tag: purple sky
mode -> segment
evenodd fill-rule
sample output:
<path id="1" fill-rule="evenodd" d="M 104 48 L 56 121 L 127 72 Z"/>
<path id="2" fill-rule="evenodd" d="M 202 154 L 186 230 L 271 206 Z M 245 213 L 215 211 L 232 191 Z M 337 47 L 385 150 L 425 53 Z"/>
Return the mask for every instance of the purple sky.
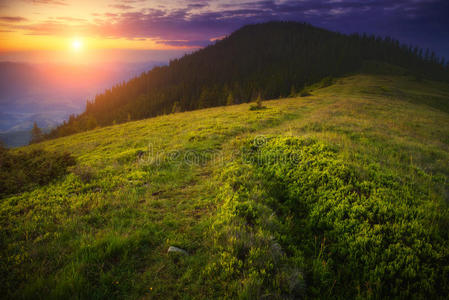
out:
<path id="1" fill-rule="evenodd" d="M 230 33 L 243 25 L 274 20 L 287 20 L 307 22 L 317 26 L 346 33 L 362 32 L 391 36 L 405 43 L 435 50 L 438 55 L 449 58 L 449 0 L 295 0 L 264 0 L 234 1 L 208 0 L 204 1 L 180 0 L 130 0 L 114 1 L 100 0 L 96 1 L 76 0 L 22 0 L 12 1 L 0 0 L 0 37 L 3 32 L 21 31 L 25 36 L 63 36 L 69 32 L 85 32 L 96 38 L 109 39 L 125 39 L 129 41 L 152 41 L 153 45 L 201 47 L 210 43 L 214 39 Z M 46 13 L 38 17 L 35 9 L 44 7 Z"/>

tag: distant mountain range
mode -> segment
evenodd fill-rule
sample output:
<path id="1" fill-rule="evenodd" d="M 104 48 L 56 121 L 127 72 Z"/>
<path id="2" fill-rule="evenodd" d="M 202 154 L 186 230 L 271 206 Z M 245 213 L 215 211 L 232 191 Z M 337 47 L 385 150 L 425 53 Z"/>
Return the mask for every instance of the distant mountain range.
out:
<path id="1" fill-rule="evenodd" d="M 128 79 L 164 62 L 151 62 L 145 63 L 126 63 L 103 66 L 56 64 L 37 64 L 10 62 L 0 62 L 0 140 L 11 148 L 27 144 L 29 140 L 29 131 L 35 122 L 42 128 L 47 131 L 67 120 L 70 114 L 80 113 L 85 108 L 86 100 L 95 96 L 114 84 Z"/>

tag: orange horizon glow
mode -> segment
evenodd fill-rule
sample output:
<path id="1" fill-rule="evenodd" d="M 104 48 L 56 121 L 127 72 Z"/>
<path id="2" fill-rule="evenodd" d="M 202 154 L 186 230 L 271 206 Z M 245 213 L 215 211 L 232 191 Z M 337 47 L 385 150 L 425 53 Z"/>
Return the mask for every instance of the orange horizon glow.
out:
<path id="1" fill-rule="evenodd" d="M 44 36 L 38 36 L 22 35 L 17 33 L 11 34 L 8 33 L 0 35 L 0 52 L 20 51 L 31 50 L 66 50 L 68 44 L 70 44 L 74 37 Z M 87 37 L 82 40 L 84 40 L 89 49 L 135 49 L 146 50 L 150 49 L 159 50 L 191 49 L 197 47 L 178 46 L 174 46 L 162 44 L 150 39 L 140 40 L 134 40 L 122 38 L 109 38 Z"/>
<path id="2" fill-rule="evenodd" d="M 83 56 L 88 57 L 91 53 L 104 50 L 119 49 L 142 50 L 186 50 L 198 48 L 193 46 L 177 46 L 164 43 L 162 38 L 145 36 L 145 34 L 129 36 L 126 25 L 117 24 L 117 18 L 129 13 L 142 11 L 148 3 L 138 1 L 132 2 L 133 8 L 129 8 L 117 1 L 100 0 L 96 1 L 80 0 L 51 0 L 39 1 L 24 0 L 7 3 L 0 3 L 0 55 L 9 52 L 44 51 L 59 53 L 58 56 L 62 57 L 71 62 L 75 58 L 80 61 Z M 156 6 L 163 1 L 155 0 L 149 4 Z"/>
<path id="3" fill-rule="evenodd" d="M 160 44 L 150 40 L 140 41 L 127 40 L 122 38 L 118 39 L 103 39 L 92 37 L 87 37 L 79 38 L 81 43 L 80 47 L 74 47 L 74 42 L 75 38 L 71 37 L 34 36 L 14 37 L 3 41 L 3 35 L 0 39 L 0 58 L 5 57 L 10 53 L 20 54 L 21 53 L 36 52 L 39 54 L 28 54 L 28 61 L 68 63 L 75 64 L 90 64 L 98 62 L 102 63 L 122 60 L 127 61 L 142 61 L 145 59 L 120 56 L 115 52 L 125 50 L 132 50 L 139 51 L 144 50 L 167 51 L 182 51 L 183 53 L 195 50 L 195 47 L 178 47 Z"/>

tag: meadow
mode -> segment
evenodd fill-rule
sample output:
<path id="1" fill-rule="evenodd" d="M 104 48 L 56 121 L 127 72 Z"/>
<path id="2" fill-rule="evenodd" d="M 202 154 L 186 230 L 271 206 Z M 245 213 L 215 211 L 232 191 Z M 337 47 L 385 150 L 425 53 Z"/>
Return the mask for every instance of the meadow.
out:
<path id="1" fill-rule="evenodd" d="M 250 299 L 273 298 L 407 298 L 446 298 L 449 290 L 449 85 L 407 76 L 370 75 L 362 74 L 334 79 L 330 86 L 312 85 L 307 91 L 308 96 L 263 101 L 264 109 L 250 110 L 250 103 L 178 113 L 106 127 L 17 149 L 13 153 L 41 150 L 60 153 L 69 152 L 77 161 L 67 172 L 49 183 L 4 196 L 0 201 L 0 293 L 8 298 L 27 299 L 71 298 L 190 299 L 233 298 Z M 187 250 L 188 255 L 166 254 L 170 245 Z"/>

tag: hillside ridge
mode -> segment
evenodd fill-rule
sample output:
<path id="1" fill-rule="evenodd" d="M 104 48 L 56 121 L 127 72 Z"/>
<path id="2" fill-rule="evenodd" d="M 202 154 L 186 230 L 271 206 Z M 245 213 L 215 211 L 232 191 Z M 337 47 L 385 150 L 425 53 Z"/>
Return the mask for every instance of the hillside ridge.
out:
<path id="1" fill-rule="evenodd" d="M 309 85 L 330 77 L 336 77 L 361 71 L 365 61 L 378 61 L 384 64 L 392 64 L 404 68 L 418 80 L 425 78 L 448 81 L 449 75 L 448 67 L 432 52 L 408 45 L 401 45 L 398 41 L 388 37 L 384 38 L 364 35 L 346 35 L 295 22 L 270 22 L 245 26 L 214 44 L 170 62 L 168 66 L 156 67 L 129 81 L 115 86 L 87 102 L 85 112 L 77 116 L 71 116 L 69 120 L 49 133 L 45 138 L 54 138 L 103 126 L 183 111 L 249 102 L 260 96 L 263 99 L 273 99 L 296 95 Z"/>
<path id="2" fill-rule="evenodd" d="M 38 150 L 61 153 L 69 151 L 76 161 L 66 175 L 27 191 L 3 197 L 0 202 L 0 266 L 1 274 L 0 293 L 11 298 L 31 298 L 38 293 L 55 299 L 77 295 L 81 298 L 175 298 L 180 296 L 198 299 L 224 298 L 299 297 L 317 298 L 323 295 L 340 298 L 396 296 L 400 298 L 428 296 L 442 299 L 448 292 L 447 269 L 449 237 L 447 232 L 449 193 L 449 114 L 440 104 L 449 102 L 449 84 L 425 80 L 417 82 L 413 76 L 360 75 L 335 78 L 330 86 L 309 86 L 310 96 L 278 99 L 264 102 L 265 109 L 251 110 L 248 103 L 178 113 L 114 125 L 51 140 L 10 151 L 14 153 Z M 170 245 L 187 251 L 189 256 L 172 256 L 166 253 Z"/>

